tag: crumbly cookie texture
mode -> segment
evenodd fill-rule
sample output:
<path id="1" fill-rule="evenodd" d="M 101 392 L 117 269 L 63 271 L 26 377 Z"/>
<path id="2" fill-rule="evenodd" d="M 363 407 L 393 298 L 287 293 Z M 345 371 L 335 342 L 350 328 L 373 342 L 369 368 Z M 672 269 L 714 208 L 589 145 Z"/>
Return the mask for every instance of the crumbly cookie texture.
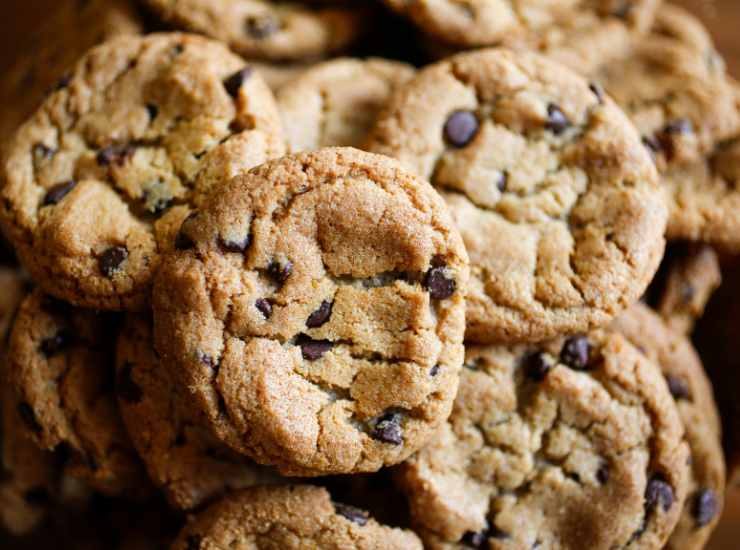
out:
<path id="1" fill-rule="evenodd" d="M 613 326 L 653 362 L 660 367 L 675 401 L 685 429 L 685 435 L 690 451 L 690 472 L 687 496 L 680 519 L 665 548 L 676 550 L 699 550 L 703 548 L 720 517 L 723 505 L 725 481 L 725 469 L 721 438 L 721 425 L 711 385 L 705 374 L 700 360 L 688 338 L 670 329 L 658 315 L 645 306 L 639 303 L 617 318 Z"/>
<path id="2" fill-rule="evenodd" d="M 359 550 L 383 549 L 392 550 L 421 550 L 422 546 L 417 536 L 410 531 L 385 526 L 378 523 L 363 510 L 354 507 L 332 502 L 329 492 L 322 488 L 304 485 L 298 486 L 253 488 L 233 493 L 194 517 L 181 533 L 173 545 L 172 550 L 183 550 L 227 548 L 252 548 L 262 550 L 277 548 L 323 548 L 332 549 L 351 548 Z"/>
<path id="3" fill-rule="evenodd" d="M 47 292 L 79 306 L 103 309 L 140 309 L 146 307 L 152 276 L 162 253 L 172 247 L 172 238 L 192 206 L 199 204 L 214 182 L 285 152 L 279 118 L 273 96 L 261 78 L 222 45 L 200 37 L 177 34 L 156 34 L 143 37 L 119 37 L 89 51 L 59 87 L 13 137 L 3 168 L 6 183 L 1 190 L 0 222 L 32 276 Z"/>
<path id="4" fill-rule="evenodd" d="M 369 136 L 368 149 L 394 157 L 430 181 L 442 193 L 462 234 L 471 259 L 472 278 L 468 296 L 466 339 L 481 342 L 534 341 L 604 325 L 642 294 L 656 270 L 663 251 L 666 213 L 654 165 L 630 122 L 602 91 L 556 63 L 536 55 L 502 50 L 483 50 L 456 56 L 423 70 L 394 96 Z"/>
<path id="5" fill-rule="evenodd" d="M 309 59 L 337 52 L 347 47 L 360 36 L 367 23 L 367 9 L 356 6 L 311 6 L 295 2 L 291 3 L 268 0 L 220 0 L 216 2 L 208 0 L 144 0 L 147 5 L 168 23 L 186 30 L 206 35 L 228 44 L 232 49 L 249 58 L 268 60 L 298 60 Z"/>
<path id="6" fill-rule="evenodd" d="M 332 146 L 349 146 L 358 147 L 362 145 L 380 110 L 384 107 L 392 93 L 413 76 L 414 68 L 404 63 L 372 58 L 366 60 L 345 58 L 321 63 L 303 73 L 281 89 L 277 97 L 289 151 L 295 152 L 306 151 Z"/>
<path id="7" fill-rule="evenodd" d="M 56 2 L 51 13 L 39 18 L 40 26 L 29 36 L 30 42 L 15 52 L 14 60 L 0 81 L 0 104 L 5 105 L 0 114 L 0 144 L 9 139 L 13 133 L 34 111 L 42 102 L 45 96 L 67 78 L 67 70 L 71 69 L 76 61 L 90 48 L 104 40 L 120 35 L 135 35 L 141 32 L 141 23 L 130 1 L 124 0 L 91 0 L 83 3 L 67 2 Z"/>
<path id="8" fill-rule="evenodd" d="M 27 434 L 44 450 L 63 450 L 70 454 L 68 468 L 71 474 L 83 479 L 96 489 L 107 494 L 125 494 L 136 496 L 146 493 L 149 487 L 144 470 L 125 431 L 116 405 L 112 381 L 114 373 L 113 339 L 115 321 L 100 314 L 77 309 L 44 295 L 41 291 L 35 290 L 25 298 L 18 311 L 11 333 L 7 356 L 7 374 L 16 394 L 14 420 L 24 426 Z"/>
<path id="9" fill-rule="evenodd" d="M 469 347 L 452 416 L 434 441 L 402 466 L 398 478 L 408 494 L 413 515 L 429 548 L 621 548 L 661 548 L 679 520 L 687 492 L 689 456 L 680 417 L 660 370 L 617 333 L 599 331 L 551 342 L 540 347 Z"/>
<path id="10" fill-rule="evenodd" d="M 371 471 L 400 462 L 424 445 L 450 412 L 463 357 L 464 312 L 468 273 L 468 256 L 442 200 L 425 181 L 406 172 L 395 160 L 349 148 L 330 148 L 268 162 L 222 185 L 200 212 L 184 223 L 178 241 L 183 249 L 168 255 L 156 279 L 154 297 L 156 347 L 172 370 L 190 390 L 214 432 L 225 442 L 259 462 L 278 466 L 284 472 L 303 475 Z"/>
<path id="11" fill-rule="evenodd" d="M 448 43 L 463 46 L 492 46 L 547 33 L 550 29 L 569 24 L 572 19 L 587 16 L 593 20 L 592 25 L 606 24 L 612 21 L 638 29 L 647 29 L 653 18 L 659 0 L 606 0 L 565 2 L 513 2 L 509 0 L 478 1 L 474 0 L 385 0 L 390 7 L 410 18 L 425 31 Z"/>
<path id="12" fill-rule="evenodd" d="M 268 469 L 257 465 L 237 454 L 214 438 L 205 427 L 200 426 L 197 413 L 193 410 L 186 390 L 180 387 L 160 361 L 154 350 L 151 323 L 147 316 L 130 314 L 125 320 L 117 344 L 117 366 L 116 387 L 120 410 L 132 440 L 154 483 L 162 489 L 174 507 L 187 510 L 197 508 L 229 490 L 277 482 L 280 478 Z"/>

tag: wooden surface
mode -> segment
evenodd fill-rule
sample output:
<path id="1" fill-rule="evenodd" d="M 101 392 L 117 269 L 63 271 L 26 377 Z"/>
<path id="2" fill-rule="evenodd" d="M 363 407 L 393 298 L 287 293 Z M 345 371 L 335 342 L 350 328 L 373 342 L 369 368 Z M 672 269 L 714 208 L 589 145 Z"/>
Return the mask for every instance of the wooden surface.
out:
<path id="1" fill-rule="evenodd" d="M 673 0 L 688 8 L 705 22 L 711 30 L 718 48 L 727 61 L 728 69 L 736 78 L 740 79 L 740 0 Z M 37 19 L 44 16 L 49 6 L 61 2 L 74 0 L 4 0 L 4 12 L 0 22 L 0 68 L 5 67 L 22 45 Z M 729 492 L 723 519 L 708 548 L 712 550 L 740 550 L 740 489 Z"/>

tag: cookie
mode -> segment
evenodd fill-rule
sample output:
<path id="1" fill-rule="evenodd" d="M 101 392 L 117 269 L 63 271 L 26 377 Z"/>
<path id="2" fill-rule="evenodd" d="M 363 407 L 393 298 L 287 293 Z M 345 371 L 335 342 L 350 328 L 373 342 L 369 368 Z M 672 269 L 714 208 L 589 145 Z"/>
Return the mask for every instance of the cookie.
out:
<path id="1" fill-rule="evenodd" d="M 307 151 L 332 146 L 361 146 L 380 111 L 385 105 L 393 92 L 413 76 L 414 68 L 404 63 L 372 58 L 365 60 L 346 58 L 321 63 L 306 71 L 281 89 L 277 97 L 285 132 L 288 149 L 293 152 Z"/>
<path id="2" fill-rule="evenodd" d="M 251 59 L 272 60 L 304 60 L 334 53 L 346 48 L 360 36 L 366 24 L 366 10 L 353 6 L 322 6 L 317 3 L 301 2 L 288 3 L 269 0 L 222 0 L 215 2 L 208 0 L 144 0 L 146 4 L 167 23 L 176 27 L 209 36 L 227 44 L 235 51 Z"/>
<path id="3" fill-rule="evenodd" d="M 699 357 L 688 339 L 670 329 L 661 318 L 647 307 L 638 303 L 618 318 L 613 326 L 654 363 L 660 367 L 675 401 L 685 429 L 685 435 L 690 451 L 690 472 L 687 497 L 680 519 L 665 548 L 679 550 L 703 549 L 721 514 L 723 503 L 725 480 L 725 469 L 721 438 L 721 425 L 711 385 L 705 374 Z"/>
<path id="4" fill-rule="evenodd" d="M 616 332 L 599 331 L 550 342 L 539 347 L 507 346 L 467 347 L 466 363 L 452 415 L 433 442 L 400 467 L 399 480 L 409 497 L 412 513 L 428 548 L 661 548 L 678 522 L 686 495 L 688 479 L 688 451 L 679 414 L 660 370 Z"/>
<path id="5" fill-rule="evenodd" d="M 9 139 L 13 133 L 34 111 L 42 102 L 46 94 L 52 92 L 66 77 L 66 71 L 90 48 L 102 41 L 120 35 L 135 35 L 141 32 L 141 23 L 131 3 L 126 0 L 91 0 L 83 3 L 65 2 L 55 3 L 51 13 L 37 19 L 39 25 L 29 34 L 30 42 L 15 52 L 13 63 L 6 70 L 0 83 L 0 103 L 5 106 L 0 114 L 0 144 Z"/>
<path id="6" fill-rule="evenodd" d="M 192 205 L 197 205 L 208 192 L 213 181 L 282 154 L 284 149 L 278 111 L 271 93 L 259 76 L 221 45 L 199 37 L 177 34 L 157 34 L 144 37 L 120 37 L 93 49 L 81 59 L 64 83 L 16 133 L 3 168 L 7 182 L 1 190 L 0 222 L 28 271 L 46 292 L 82 307 L 102 309 L 141 309 L 147 306 L 152 276 L 162 252 L 172 247 L 172 238 Z"/>
<path id="7" fill-rule="evenodd" d="M 191 392 L 207 423 L 222 441 L 258 462 L 277 466 L 284 473 L 303 475 L 368 472 L 400 462 L 422 447 L 450 412 L 463 356 L 464 311 L 468 274 L 468 257 L 441 199 L 428 184 L 403 170 L 394 160 L 348 148 L 329 148 L 270 161 L 226 183 L 194 217 L 184 223 L 178 241 L 183 249 L 168 256 L 156 278 L 153 303 L 156 346 L 168 366 Z"/>
<path id="8" fill-rule="evenodd" d="M 153 347 L 151 322 L 144 316 L 130 315 L 124 322 L 117 344 L 117 367 L 116 388 L 120 410 L 134 445 L 147 468 L 150 477 L 164 492 L 173 507 L 186 510 L 198 507 L 229 490 L 276 482 L 280 478 L 264 467 L 260 467 L 238 455 L 213 438 L 210 433 L 199 425 L 196 412 L 192 408 L 185 389 L 180 388 L 161 363 Z"/>
<path id="9" fill-rule="evenodd" d="M 23 300 L 12 328 L 7 355 L 7 375 L 16 393 L 15 419 L 42 449 L 58 451 L 69 455 L 68 469 L 71 474 L 86 481 L 97 490 L 108 494 L 139 495 L 147 490 L 146 476 L 126 433 L 118 412 L 113 391 L 114 364 L 113 347 L 115 321 L 103 315 L 74 308 L 46 296 L 36 289 Z"/>
<path id="10" fill-rule="evenodd" d="M 420 541 L 411 531 L 391 528 L 378 523 L 363 510 L 333 502 L 325 489 L 305 485 L 299 486 L 253 488 L 235 492 L 194 517 L 180 534 L 172 547 L 173 550 L 191 550 L 211 548 L 351 548 L 359 550 L 382 549 L 413 550 L 422 548 Z"/>
<path id="11" fill-rule="evenodd" d="M 558 2 L 539 3 L 527 2 L 513 2 L 506 0 L 485 1 L 463 0 L 436 0 L 431 2 L 423 0 L 384 0 L 388 6 L 410 18 L 425 31 L 447 43 L 467 47 L 494 46 L 545 34 L 551 29 L 570 24 L 573 19 L 588 18 L 592 27 L 615 22 L 635 29 L 645 29 L 650 25 L 659 2 L 655 0 L 599 0 L 592 2 L 572 2 L 565 4 Z"/>
<path id="12" fill-rule="evenodd" d="M 462 234 L 471 259 L 472 280 L 468 294 L 466 338 L 477 342 L 535 341 L 603 325 L 641 295 L 656 270 L 664 249 L 663 233 L 666 213 L 653 163 L 629 121 L 602 91 L 563 67 L 537 55 L 497 49 L 462 54 L 424 69 L 393 97 L 370 134 L 368 149 L 397 158 L 423 178 L 428 178 L 445 199 Z"/>
<path id="13" fill-rule="evenodd" d="M 315 64 L 308 62 L 304 63 L 299 63 L 281 64 L 265 62 L 250 62 L 250 66 L 256 70 L 274 94 L 276 94 L 288 83 L 292 81 Z"/>

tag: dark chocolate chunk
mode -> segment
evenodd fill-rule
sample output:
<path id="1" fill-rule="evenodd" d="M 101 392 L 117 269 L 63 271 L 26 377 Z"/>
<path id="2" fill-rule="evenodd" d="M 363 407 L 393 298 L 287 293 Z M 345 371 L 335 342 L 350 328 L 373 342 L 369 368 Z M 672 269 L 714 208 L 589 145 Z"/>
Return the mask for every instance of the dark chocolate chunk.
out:
<path id="1" fill-rule="evenodd" d="M 697 525 L 701 527 L 710 523 L 717 515 L 719 511 L 719 505 L 716 493 L 712 489 L 705 488 L 698 491 L 695 496 L 693 502 L 691 512 L 696 521 Z"/>
<path id="2" fill-rule="evenodd" d="M 256 16 L 250 16 L 245 19 L 244 26 L 245 33 L 249 36 L 255 39 L 260 40 L 267 38 L 276 33 L 280 28 L 280 22 L 274 17 L 268 14 Z"/>
<path id="3" fill-rule="evenodd" d="M 456 289 L 456 281 L 447 276 L 447 271 L 445 266 L 437 266 L 429 269 L 425 275 L 423 282 L 423 286 L 429 291 L 431 298 L 439 300 L 446 299 L 453 295 Z"/>
<path id="4" fill-rule="evenodd" d="M 223 84 L 228 94 L 236 99 L 243 84 L 251 75 L 254 70 L 250 67 L 245 67 L 230 76 L 223 81 Z"/>
<path id="5" fill-rule="evenodd" d="M 690 399 L 691 395 L 689 387 L 685 380 L 676 376 L 668 375 L 666 379 L 670 393 L 676 400 L 683 399 Z"/>
<path id="6" fill-rule="evenodd" d="M 324 300 L 316 310 L 310 314 L 306 322 L 306 326 L 309 328 L 317 328 L 325 324 L 330 318 L 332 313 L 333 301 Z"/>
<path id="7" fill-rule="evenodd" d="M 100 150 L 96 156 L 96 162 L 101 166 L 109 166 L 113 164 L 120 166 L 133 156 L 135 152 L 135 146 L 131 145 L 110 145 Z"/>
<path id="8" fill-rule="evenodd" d="M 675 500 L 673 488 L 670 485 L 662 476 L 656 475 L 651 478 L 647 485 L 645 495 L 645 505 L 647 510 L 652 510 L 659 506 L 665 511 L 668 511 L 672 506 Z"/>
<path id="9" fill-rule="evenodd" d="M 402 417 L 400 413 L 394 413 L 389 413 L 378 419 L 378 420 L 371 434 L 373 438 L 383 442 L 395 445 L 399 445 L 403 443 L 402 427 L 401 426 Z"/>
<path id="10" fill-rule="evenodd" d="M 301 349 L 302 355 L 305 360 L 312 361 L 318 360 L 327 352 L 333 348 L 333 342 L 326 340 L 314 340 L 305 335 L 301 334 L 296 339 L 296 343 Z"/>
<path id="11" fill-rule="evenodd" d="M 76 181 L 71 180 L 62 183 L 56 184 L 48 190 L 42 202 L 42 206 L 55 205 L 59 203 L 76 185 Z"/>
<path id="12" fill-rule="evenodd" d="M 473 140 L 479 129 L 479 123 L 476 115 L 471 111 L 459 110 L 453 112 L 448 118 L 443 129 L 443 134 L 447 142 L 451 145 L 458 148 L 462 148 L 466 146 Z"/>
<path id="13" fill-rule="evenodd" d="M 262 314 L 265 319 L 270 319 L 272 312 L 272 305 L 267 299 L 262 298 L 255 300 L 255 306 Z"/>
<path id="14" fill-rule="evenodd" d="M 288 259 L 284 264 L 277 261 L 274 261 L 269 264 L 267 268 L 267 273 L 277 284 L 284 284 L 290 276 L 294 265 Z"/>
<path id="15" fill-rule="evenodd" d="M 524 364 L 526 375 L 531 379 L 538 382 L 544 380 L 547 375 L 552 368 L 552 366 L 549 362 L 544 354 L 540 352 L 529 354 L 524 360 Z"/>
<path id="16" fill-rule="evenodd" d="M 129 254 L 128 249 L 123 246 L 114 246 L 104 251 L 98 259 L 99 268 L 102 274 L 107 277 L 111 277 L 120 270 L 122 263 L 128 258 Z"/>
<path id="17" fill-rule="evenodd" d="M 566 365 L 576 370 L 584 370 L 588 368 L 590 361 L 590 344 L 586 336 L 578 335 L 567 339 L 562 347 L 560 355 L 560 360 Z"/>
<path id="18" fill-rule="evenodd" d="M 339 503 L 334 503 L 335 512 L 356 524 L 363 526 L 367 524 L 369 517 L 369 513 L 361 509 L 352 506 Z"/>
<path id="19" fill-rule="evenodd" d="M 564 112 L 557 105 L 550 103 L 547 108 L 548 118 L 546 124 L 546 128 L 551 131 L 556 135 L 562 134 L 571 124 Z"/>

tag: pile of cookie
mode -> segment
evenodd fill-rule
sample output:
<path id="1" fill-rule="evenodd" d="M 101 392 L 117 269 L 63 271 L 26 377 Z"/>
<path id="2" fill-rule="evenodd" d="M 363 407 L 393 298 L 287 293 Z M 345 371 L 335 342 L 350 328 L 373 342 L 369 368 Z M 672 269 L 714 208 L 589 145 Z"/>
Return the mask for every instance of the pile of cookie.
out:
<path id="1" fill-rule="evenodd" d="M 59 4 L 0 85 L 2 148 L 0 224 L 9 246 L 0 271 L 3 355 L 0 519 L 11 547 L 132 548 L 322 548 L 703 549 L 722 512 L 725 478 L 721 423 L 711 384 L 689 337 L 721 279 L 720 260 L 731 263 L 740 248 L 740 91 L 728 75 L 708 33 L 689 12 L 660 0 L 525 3 L 497 1 L 274 2 L 263 0 L 93 0 Z"/>

